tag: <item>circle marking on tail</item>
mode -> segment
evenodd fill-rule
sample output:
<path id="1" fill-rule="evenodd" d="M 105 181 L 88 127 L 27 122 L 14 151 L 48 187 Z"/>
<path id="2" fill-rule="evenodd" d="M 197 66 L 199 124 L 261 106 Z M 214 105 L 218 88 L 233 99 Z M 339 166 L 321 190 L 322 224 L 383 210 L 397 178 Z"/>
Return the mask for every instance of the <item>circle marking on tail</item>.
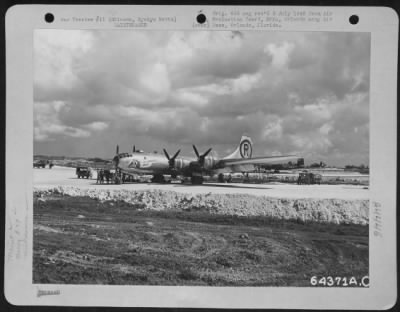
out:
<path id="1" fill-rule="evenodd" d="M 240 147 L 239 148 L 240 154 L 242 158 L 251 158 L 252 154 L 252 146 L 249 140 L 245 139 L 240 143 Z"/>

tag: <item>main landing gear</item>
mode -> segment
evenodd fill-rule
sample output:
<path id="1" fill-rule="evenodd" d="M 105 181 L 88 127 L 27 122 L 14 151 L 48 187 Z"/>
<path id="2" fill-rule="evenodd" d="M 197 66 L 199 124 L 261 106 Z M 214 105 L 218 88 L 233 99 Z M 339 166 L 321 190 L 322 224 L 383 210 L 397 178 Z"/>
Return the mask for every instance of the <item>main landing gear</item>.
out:
<path id="1" fill-rule="evenodd" d="M 161 174 L 156 174 L 156 176 L 155 174 L 151 180 L 152 183 L 166 183 L 166 181 L 163 175 Z"/>
<path id="2" fill-rule="evenodd" d="M 198 185 L 202 184 L 204 180 L 202 176 L 192 176 L 191 179 L 191 183 L 194 184 Z"/>

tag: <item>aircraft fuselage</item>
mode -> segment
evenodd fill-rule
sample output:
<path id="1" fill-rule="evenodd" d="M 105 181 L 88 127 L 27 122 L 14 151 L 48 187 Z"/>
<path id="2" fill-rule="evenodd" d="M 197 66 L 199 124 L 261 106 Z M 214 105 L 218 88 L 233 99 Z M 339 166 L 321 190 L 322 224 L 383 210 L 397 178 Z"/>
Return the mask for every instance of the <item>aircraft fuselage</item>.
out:
<path id="1" fill-rule="evenodd" d="M 120 169 L 125 173 L 138 174 L 151 174 L 155 175 L 160 174 L 171 174 L 173 170 L 171 170 L 168 160 L 164 155 L 152 153 L 132 153 L 134 154 L 121 155 L 119 160 L 118 167 Z M 175 159 L 175 166 L 174 164 L 175 171 L 178 171 L 181 175 L 190 176 L 190 172 L 196 162 L 196 158 L 184 157 L 179 157 Z M 206 159 L 205 162 L 204 168 L 208 168 L 211 164 L 216 163 L 216 160 Z"/>
<path id="2" fill-rule="evenodd" d="M 202 183 L 204 175 L 212 175 L 224 173 L 254 171 L 257 165 L 268 163 L 272 163 L 299 159 L 299 157 L 294 155 L 280 156 L 268 156 L 252 158 L 252 145 L 251 138 L 246 136 L 242 136 L 241 140 L 235 151 L 222 159 L 209 154 L 212 148 L 201 154 L 193 144 L 193 147 L 196 157 L 188 157 L 182 156 L 178 157 L 180 149 L 174 155 L 170 155 L 164 148 L 164 154 L 137 152 L 134 149 L 133 153 L 123 153 L 119 154 L 117 149 L 117 154 L 114 158 L 114 164 L 120 173 L 143 175 L 153 175 L 157 181 L 163 180 L 162 175 L 166 175 L 190 177 L 194 184 Z"/>

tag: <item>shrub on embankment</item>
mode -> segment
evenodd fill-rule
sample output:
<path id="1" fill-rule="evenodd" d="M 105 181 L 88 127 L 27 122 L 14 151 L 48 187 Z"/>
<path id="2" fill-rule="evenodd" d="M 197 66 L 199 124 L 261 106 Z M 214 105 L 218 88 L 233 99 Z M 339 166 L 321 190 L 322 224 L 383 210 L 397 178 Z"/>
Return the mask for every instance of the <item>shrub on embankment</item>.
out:
<path id="1" fill-rule="evenodd" d="M 170 191 L 154 190 L 143 190 L 139 191 L 86 189 L 59 186 L 52 188 L 35 190 L 34 195 L 40 197 L 54 194 L 72 196 L 86 196 L 103 201 L 123 201 L 145 209 L 162 210 L 196 211 L 207 212 L 213 214 L 244 216 L 262 216 L 290 220 L 336 223 L 337 224 L 360 224 L 365 225 L 369 223 L 369 200 L 320 199 L 306 198 L 293 199 L 289 198 L 279 198 L 241 194 L 216 194 L 208 193 L 195 195 Z"/>

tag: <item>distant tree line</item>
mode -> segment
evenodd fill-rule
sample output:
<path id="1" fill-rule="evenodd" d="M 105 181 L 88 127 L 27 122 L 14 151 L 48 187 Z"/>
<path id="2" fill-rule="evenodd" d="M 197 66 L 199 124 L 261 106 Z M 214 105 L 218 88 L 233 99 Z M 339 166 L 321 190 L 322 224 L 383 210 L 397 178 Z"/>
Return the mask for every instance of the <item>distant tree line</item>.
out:
<path id="1" fill-rule="evenodd" d="M 107 162 L 107 161 L 101 158 L 96 157 L 94 158 L 89 158 L 86 160 L 93 162 Z"/>
<path id="2" fill-rule="evenodd" d="M 34 155 L 34 159 L 37 160 L 37 159 L 52 160 L 64 160 L 67 158 L 64 156 L 55 156 L 39 155 Z"/>
<path id="3" fill-rule="evenodd" d="M 265 165 L 261 165 L 260 168 L 266 170 L 286 170 L 299 168 L 303 168 L 304 166 L 304 162 L 300 162 L 298 163 L 290 161 L 288 163 L 282 164 L 275 164 Z"/>
<path id="4" fill-rule="evenodd" d="M 36 160 L 40 159 L 49 160 L 61 160 L 72 159 L 70 160 L 79 159 L 86 159 L 87 161 L 94 162 L 108 162 L 108 161 L 101 158 L 96 157 L 94 158 L 75 157 L 57 156 L 39 155 L 34 155 L 34 159 Z"/>
<path id="5" fill-rule="evenodd" d="M 354 165 L 347 165 L 346 164 L 345 169 L 369 169 L 369 167 L 363 164 L 362 164 L 358 166 Z"/>
<path id="6" fill-rule="evenodd" d="M 325 163 L 321 161 L 318 163 L 313 163 L 308 166 L 311 168 L 325 168 L 327 166 L 326 163 Z"/>

